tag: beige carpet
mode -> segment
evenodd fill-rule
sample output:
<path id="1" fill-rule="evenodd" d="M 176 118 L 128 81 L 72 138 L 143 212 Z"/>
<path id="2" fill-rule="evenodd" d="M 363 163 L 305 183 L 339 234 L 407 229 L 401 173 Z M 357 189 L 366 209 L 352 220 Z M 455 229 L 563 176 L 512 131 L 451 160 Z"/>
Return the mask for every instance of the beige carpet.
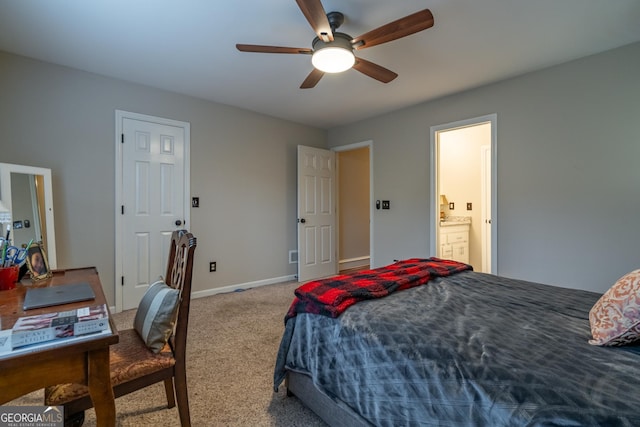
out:
<path id="1" fill-rule="evenodd" d="M 277 393 L 273 392 L 273 369 L 280 339 L 284 328 L 283 318 L 293 298 L 293 290 L 298 286 L 296 282 L 265 286 L 245 291 L 218 295 L 192 300 L 188 341 L 187 370 L 192 425 L 196 427 L 205 426 L 255 426 L 300 427 L 327 426 L 316 415 L 306 408 L 294 397 L 286 397 L 285 389 L 282 385 Z M 158 384 L 116 400 L 117 426 L 180 426 L 177 408 L 167 409 L 163 385 Z M 42 405 L 42 391 L 38 391 L 6 404 Z M 122 329 L 131 327 L 135 311 L 128 311 L 114 315 L 117 327 Z M 84 426 L 96 426 L 94 410 L 88 410 Z"/>

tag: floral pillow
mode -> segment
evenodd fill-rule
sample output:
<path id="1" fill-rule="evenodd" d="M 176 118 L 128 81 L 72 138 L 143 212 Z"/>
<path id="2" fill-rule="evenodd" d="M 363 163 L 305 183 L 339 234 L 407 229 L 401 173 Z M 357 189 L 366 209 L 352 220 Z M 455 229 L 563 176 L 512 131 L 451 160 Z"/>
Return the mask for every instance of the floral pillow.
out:
<path id="1" fill-rule="evenodd" d="M 640 340 L 640 269 L 631 272 L 619 279 L 608 291 L 603 294 L 590 311 L 589 318 L 593 339 L 588 342 L 593 345 L 610 346 L 622 346 Z"/>

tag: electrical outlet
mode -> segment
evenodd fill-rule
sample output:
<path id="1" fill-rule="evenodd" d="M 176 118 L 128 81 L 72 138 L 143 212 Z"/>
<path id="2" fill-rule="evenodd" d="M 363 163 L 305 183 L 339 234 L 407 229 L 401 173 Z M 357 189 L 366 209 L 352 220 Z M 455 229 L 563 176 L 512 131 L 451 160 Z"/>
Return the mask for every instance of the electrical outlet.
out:
<path id="1" fill-rule="evenodd" d="M 209 263 L 209 271 L 212 272 L 216 272 L 217 268 L 217 262 L 213 261 Z"/>

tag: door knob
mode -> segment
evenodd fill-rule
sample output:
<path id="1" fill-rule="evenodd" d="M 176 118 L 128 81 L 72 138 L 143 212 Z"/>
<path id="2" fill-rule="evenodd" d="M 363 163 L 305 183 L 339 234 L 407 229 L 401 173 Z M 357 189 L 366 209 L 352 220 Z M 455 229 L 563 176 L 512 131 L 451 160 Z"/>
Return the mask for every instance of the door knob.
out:
<path id="1" fill-rule="evenodd" d="M 300 219 L 299 220 L 300 223 L 304 223 L 307 221 L 303 218 L 302 218 Z"/>
<path id="2" fill-rule="evenodd" d="M 178 226 L 182 225 L 182 221 L 180 220 L 176 220 L 175 223 L 176 226 Z"/>

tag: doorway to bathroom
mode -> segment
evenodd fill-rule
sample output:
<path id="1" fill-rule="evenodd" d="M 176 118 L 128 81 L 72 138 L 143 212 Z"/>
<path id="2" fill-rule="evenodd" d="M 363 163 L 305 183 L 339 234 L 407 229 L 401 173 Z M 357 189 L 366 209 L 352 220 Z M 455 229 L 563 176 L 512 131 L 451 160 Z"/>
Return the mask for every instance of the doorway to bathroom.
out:
<path id="1" fill-rule="evenodd" d="M 471 264 L 475 271 L 497 274 L 495 211 L 496 213 L 496 114 L 431 127 L 430 149 L 431 157 L 431 253 L 439 257 L 452 259 Z"/>
<path id="2" fill-rule="evenodd" d="M 371 140 L 337 147 L 332 148 L 336 153 L 337 175 L 337 191 L 338 231 L 337 235 L 339 272 L 346 273 L 369 268 L 373 263 L 372 244 L 373 235 L 372 196 L 372 166 L 373 144 Z"/>

